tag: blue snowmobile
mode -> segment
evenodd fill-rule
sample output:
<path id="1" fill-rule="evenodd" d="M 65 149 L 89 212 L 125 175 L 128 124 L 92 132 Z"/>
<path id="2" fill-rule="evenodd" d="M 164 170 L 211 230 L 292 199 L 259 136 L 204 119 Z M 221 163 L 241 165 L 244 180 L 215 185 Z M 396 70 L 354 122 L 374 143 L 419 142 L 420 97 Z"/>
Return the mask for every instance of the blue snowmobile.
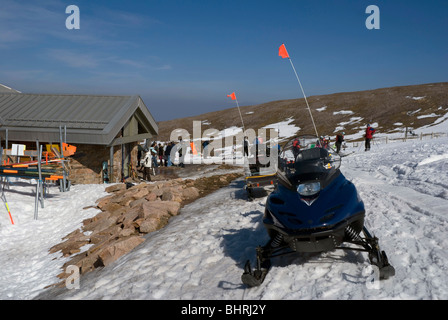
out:
<path id="1" fill-rule="evenodd" d="M 249 259 L 245 264 L 242 282 L 251 287 L 260 285 L 264 280 L 271 266 L 271 258 L 294 253 L 317 252 L 324 252 L 338 249 L 364 251 L 368 253 L 370 263 L 378 268 L 380 279 L 387 279 L 395 274 L 395 270 L 389 263 L 386 253 L 380 249 L 377 238 L 371 235 L 364 225 L 365 207 L 353 183 L 347 180 L 340 170 L 341 158 L 335 151 L 323 145 L 317 136 L 305 135 L 293 138 L 286 143 L 278 158 L 277 185 L 274 191 L 268 196 L 263 219 L 264 226 L 270 238 L 267 244 L 256 249 L 256 266 L 253 271 Z M 353 246 L 343 246 L 343 243 L 349 243 Z"/>

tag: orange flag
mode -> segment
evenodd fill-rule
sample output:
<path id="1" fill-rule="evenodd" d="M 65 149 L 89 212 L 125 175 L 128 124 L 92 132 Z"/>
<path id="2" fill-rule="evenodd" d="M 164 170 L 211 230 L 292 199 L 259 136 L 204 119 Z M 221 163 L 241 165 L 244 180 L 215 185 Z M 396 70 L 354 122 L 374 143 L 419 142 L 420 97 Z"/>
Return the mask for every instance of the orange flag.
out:
<path id="1" fill-rule="evenodd" d="M 282 44 L 279 48 L 279 56 L 281 56 L 283 58 L 290 58 L 288 53 L 284 44 Z"/>
<path id="2" fill-rule="evenodd" d="M 232 94 L 226 96 L 229 97 L 233 100 L 236 100 L 236 96 L 234 91 Z"/>

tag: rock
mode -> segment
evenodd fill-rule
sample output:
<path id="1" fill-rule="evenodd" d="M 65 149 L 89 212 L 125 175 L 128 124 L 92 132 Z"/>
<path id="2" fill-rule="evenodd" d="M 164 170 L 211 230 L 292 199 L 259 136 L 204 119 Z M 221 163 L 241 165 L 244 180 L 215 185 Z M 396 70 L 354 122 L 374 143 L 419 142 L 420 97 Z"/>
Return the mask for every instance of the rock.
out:
<path id="1" fill-rule="evenodd" d="M 146 218 L 151 214 L 154 212 L 160 212 L 169 214 L 171 216 L 175 216 L 179 213 L 180 207 L 180 203 L 175 201 L 150 201 L 152 202 L 148 202 L 143 205 L 143 210 L 144 218 Z M 140 218 L 142 217 L 141 215 Z"/>
<path id="2" fill-rule="evenodd" d="M 199 195 L 199 190 L 195 187 L 188 187 L 182 190 L 182 197 L 189 200 L 198 198 L 200 194 Z"/>
<path id="3" fill-rule="evenodd" d="M 108 195 L 106 196 L 101 198 L 97 200 L 96 199 L 97 206 L 98 208 L 102 208 L 105 204 L 109 203 L 110 201 L 114 196 L 115 195 Z"/>
<path id="4" fill-rule="evenodd" d="M 119 184 L 112 185 L 106 188 L 105 191 L 109 193 L 111 193 L 122 190 L 126 190 L 126 184 L 121 183 Z"/>
<path id="5" fill-rule="evenodd" d="M 140 206 L 136 206 L 132 208 L 131 208 L 120 217 L 117 221 L 118 224 L 121 224 L 123 229 L 131 227 L 134 222 L 139 216 L 142 210 L 142 205 Z"/>
<path id="6" fill-rule="evenodd" d="M 50 253 L 54 253 L 60 251 L 64 257 L 66 257 L 78 252 L 80 252 L 80 248 L 85 245 L 90 243 L 91 242 L 87 239 L 79 240 L 71 240 L 71 239 L 66 241 L 52 247 L 49 251 Z"/>
<path id="7" fill-rule="evenodd" d="M 150 193 L 152 193 L 156 195 L 156 197 L 161 197 L 163 194 L 164 190 L 159 188 L 155 189 Z"/>
<path id="8" fill-rule="evenodd" d="M 150 233 L 156 231 L 160 229 L 160 222 L 155 219 L 150 219 L 146 220 L 142 220 L 139 224 L 139 231 L 142 233 Z"/>
<path id="9" fill-rule="evenodd" d="M 136 233 L 136 229 L 134 227 L 130 227 L 130 228 L 121 229 L 121 231 L 119 231 L 119 237 L 128 237 Z"/>
<path id="10" fill-rule="evenodd" d="M 108 228 L 115 225 L 117 223 L 118 217 L 114 216 L 110 216 L 109 212 L 109 216 L 102 219 L 99 219 L 88 224 L 84 225 L 84 231 L 92 231 L 94 230 L 99 232 Z"/>
<path id="11" fill-rule="evenodd" d="M 157 195 L 153 192 L 150 192 L 145 198 L 146 200 L 151 201 L 155 201 L 157 199 Z"/>
<path id="12" fill-rule="evenodd" d="M 130 190 L 131 191 L 130 194 L 134 199 L 139 199 L 145 197 L 149 192 L 149 190 L 145 188 L 141 188 L 139 189 L 129 189 L 127 193 L 125 194 L 128 194 Z"/>
<path id="13" fill-rule="evenodd" d="M 148 202 L 148 200 L 144 198 L 140 198 L 140 199 L 135 200 L 129 203 L 129 207 L 133 207 L 142 205 L 146 202 Z"/>
<path id="14" fill-rule="evenodd" d="M 101 207 L 97 206 L 103 211 L 114 212 L 114 211 L 118 210 L 123 207 L 123 206 L 118 203 L 110 202 L 109 200 L 109 202 Z"/>
<path id="15" fill-rule="evenodd" d="M 240 176 L 231 174 L 223 176 L 215 176 L 197 179 L 172 179 L 168 181 L 160 181 L 149 183 L 142 183 L 134 185 L 126 189 L 126 184 L 116 184 L 108 186 L 106 190 L 110 194 L 96 201 L 96 207 L 102 211 L 96 216 L 83 221 L 83 228 L 74 231 L 62 239 L 65 241 L 51 248 L 50 253 L 61 251 L 64 256 L 75 255 L 63 266 L 74 265 L 79 266 L 81 275 L 102 266 L 106 266 L 133 249 L 145 240 L 138 234 L 146 234 L 163 228 L 168 222 L 171 217 L 179 214 L 181 205 L 188 203 L 203 195 L 210 193 Z M 88 250 L 80 253 L 81 247 L 87 244 L 92 245 Z M 63 272 L 59 275 L 62 279 L 70 275 Z M 88 235 L 84 233 L 90 231 Z"/>
<path id="16" fill-rule="evenodd" d="M 122 256 L 133 250 L 133 249 L 146 240 L 142 237 L 138 236 L 131 236 L 131 237 L 112 243 L 104 248 L 98 253 L 98 257 L 100 261 L 103 266 L 107 266 L 108 265 Z"/>
<path id="17" fill-rule="evenodd" d="M 174 200 L 174 195 L 171 191 L 167 190 L 165 190 L 162 195 L 161 198 L 162 201 L 170 201 Z"/>
<path id="18" fill-rule="evenodd" d="M 117 196 L 112 199 L 111 200 L 112 203 L 117 203 L 122 206 L 128 206 L 130 202 L 131 202 L 136 199 L 132 198 L 134 197 L 124 194 L 122 194 Z"/>
<path id="19" fill-rule="evenodd" d="M 49 252 L 54 253 L 60 251 L 62 252 L 63 256 L 69 256 L 80 251 L 80 248 L 85 245 L 90 243 L 90 238 L 82 233 L 79 229 L 78 229 L 63 238 L 64 242 L 58 244 L 50 248 Z"/>

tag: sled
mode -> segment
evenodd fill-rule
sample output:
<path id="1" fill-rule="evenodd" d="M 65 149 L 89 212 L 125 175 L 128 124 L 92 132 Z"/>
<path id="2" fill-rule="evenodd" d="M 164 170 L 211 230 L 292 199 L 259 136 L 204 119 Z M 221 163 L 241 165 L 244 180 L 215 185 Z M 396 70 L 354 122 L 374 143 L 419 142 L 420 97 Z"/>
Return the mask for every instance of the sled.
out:
<path id="1" fill-rule="evenodd" d="M 276 173 L 277 175 L 275 163 L 271 166 L 269 162 L 264 166 L 258 157 L 255 163 L 246 165 L 245 172 L 245 187 L 248 195 L 248 199 L 251 200 L 255 197 L 254 189 L 261 189 L 266 190 L 274 188 L 277 182 Z"/>

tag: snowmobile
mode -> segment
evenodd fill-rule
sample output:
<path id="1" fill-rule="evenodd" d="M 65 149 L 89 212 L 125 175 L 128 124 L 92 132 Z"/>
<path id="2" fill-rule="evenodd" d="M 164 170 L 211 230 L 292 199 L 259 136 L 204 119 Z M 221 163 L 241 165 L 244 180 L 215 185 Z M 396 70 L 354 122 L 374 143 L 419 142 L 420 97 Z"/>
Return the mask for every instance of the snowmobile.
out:
<path id="1" fill-rule="evenodd" d="M 380 249 L 378 239 L 370 233 L 364 225 L 365 213 L 365 206 L 352 182 L 347 180 L 340 170 L 341 158 L 334 150 L 322 147 L 318 137 L 310 135 L 294 137 L 286 143 L 279 156 L 276 188 L 267 198 L 263 220 L 264 226 L 270 238 L 266 245 L 256 248 L 256 265 L 253 271 L 249 260 L 245 263 L 242 282 L 250 287 L 258 286 L 262 284 L 271 267 L 271 258 L 296 253 L 314 253 L 331 251 L 335 249 L 354 250 L 367 252 L 371 264 L 378 268 L 380 279 L 386 279 L 395 275 L 395 270 L 389 263 L 386 253 Z"/>

